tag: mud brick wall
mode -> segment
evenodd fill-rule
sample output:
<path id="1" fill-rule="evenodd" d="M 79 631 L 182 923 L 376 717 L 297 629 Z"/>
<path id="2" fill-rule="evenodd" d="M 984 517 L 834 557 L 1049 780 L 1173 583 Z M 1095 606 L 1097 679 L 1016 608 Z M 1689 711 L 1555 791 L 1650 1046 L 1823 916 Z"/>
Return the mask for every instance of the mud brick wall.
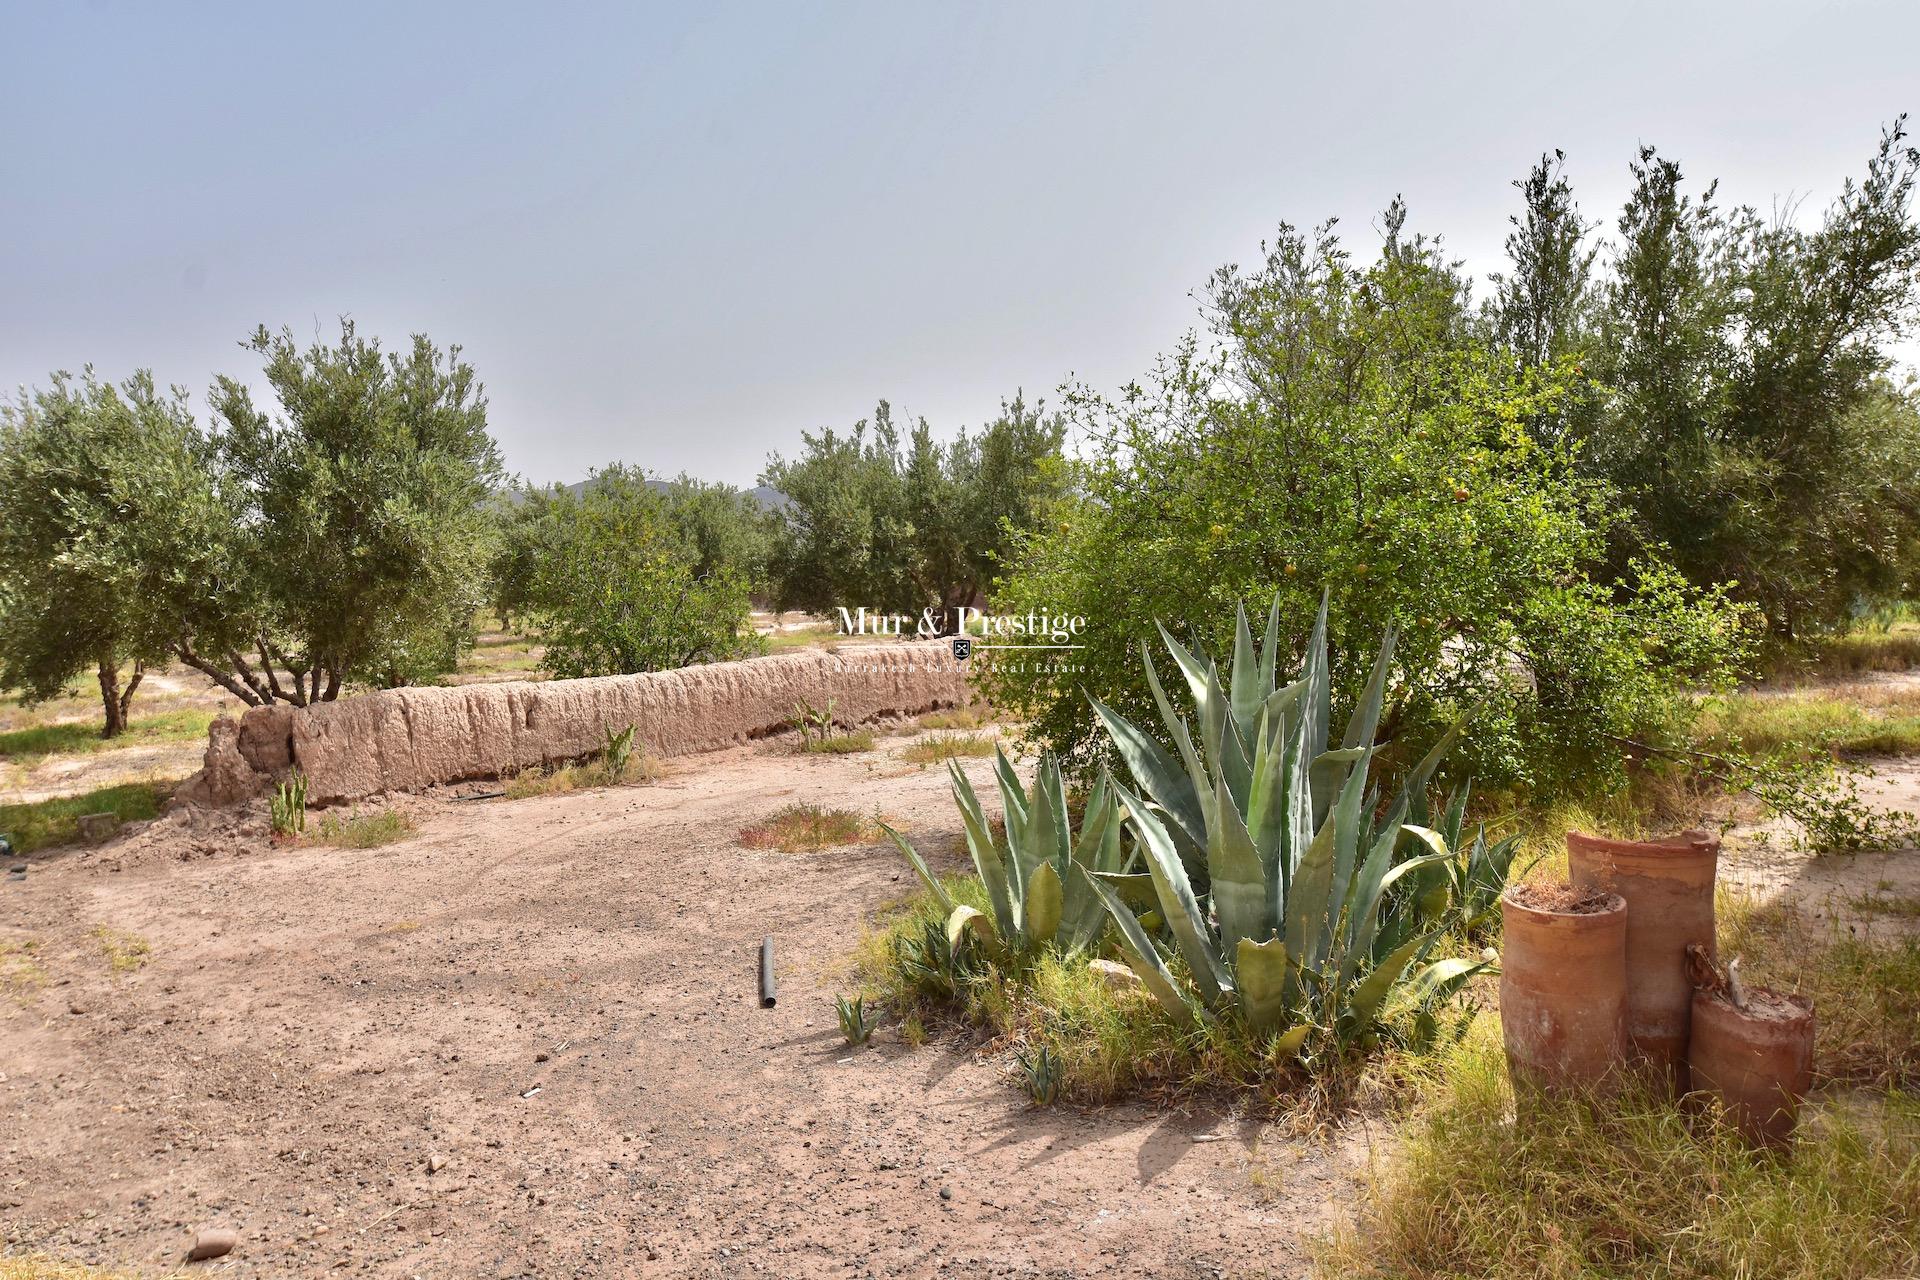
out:
<path id="1" fill-rule="evenodd" d="M 637 740 L 656 756 L 677 756 L 743 743 L 786 728 L 798 702 L 823 710 L 831 698 L 837 721 L 849 724 L 964 705 L 970 696 L 964 667 L 943 642 L 916 642 L 807 651 L 640 675 L 391 690 L 302 708 L 278 705 L 247 710 L 235 732 L 230 721 L 215 722 L 205 769 L 185 788 L 185 798 L 203 804 L 232 804 L 296 767 L 307 777 L 309 803 L 326 804 L 470 779 L 493 778 L 590 755 L 604 749 L 607 730 L 635 726 Z"/>

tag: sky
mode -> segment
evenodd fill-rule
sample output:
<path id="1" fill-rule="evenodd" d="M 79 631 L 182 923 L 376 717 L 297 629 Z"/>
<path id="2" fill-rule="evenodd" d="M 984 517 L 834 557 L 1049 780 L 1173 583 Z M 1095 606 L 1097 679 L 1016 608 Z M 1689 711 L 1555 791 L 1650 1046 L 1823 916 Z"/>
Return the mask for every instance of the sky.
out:
<path id="1" fill-rule="evenodd" d="M 1219 264 L 1251 261 L 1277 225 L 1337 218 L 1355 250 L 1372 251 L 1387 201 L 1404 193 L 1413 230 L 1440 234 L 1475 273 L 1498 269 L 1517 179 L 1543 150 L 1561 148 L 1583 210 L 1612 222 L 1638 145 L 1652 143 L 1737 203 L 1801 197 L 1815 213 L 1870 156 L 1883 124 L 1920 103 L 1920 4 L 1892 3 L 1443 4 L 824 3 L 171 5 L 0 1 L 0 158 L 0 388 L 13 389 L 89 363 L 116 380 L 140 366 L 201 396 L 216 371 L 259 383 L 257 359 L 237 345 L 258 324 L 336 338 L 340 316 L 395 347 L 417 331 L 462 346 L 490 395 L 490 423 L 509 468 L 538 483 L 576 480 L 609 461 L 751 485 L 771 451 L 795 452 L 802 430 L 851 425 L 883 398 L 942 432 L 987 421 L 1016 390 L 1050 397 L 1070 377 L 1107 390 L 1139 375 L 1197 319 L 1192 293 Z"/>

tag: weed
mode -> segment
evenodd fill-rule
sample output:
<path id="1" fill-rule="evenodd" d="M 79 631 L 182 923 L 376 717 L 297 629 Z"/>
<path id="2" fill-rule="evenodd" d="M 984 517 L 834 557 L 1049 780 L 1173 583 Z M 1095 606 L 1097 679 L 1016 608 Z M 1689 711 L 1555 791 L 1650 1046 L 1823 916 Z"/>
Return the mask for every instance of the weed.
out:
<path id="1" fill-rule="evenodd" d="M 834 700 L 829 698 L 824 709 L 817 709 L 804 700 L 795 703 L 794 713 L 787 722 L 802 735 L 799 750 L 803 753 L 845 754 L 871 750 L 875 743 L 874 734 L 867 729 L 836 731 Z"/>
<path id="2" fill-rule="evenodd" d="M 151 943 L 139 935 L 101 925 L 90 932 L 97 943 L 112 972 L 117 975 L 135 972 L 145 965 L 151 957 Z"/>
<path id="3" fill-rule="evenodd" d="M 506 781 L 503 789 L 507 798 L 520 799 L 657 780 L 663 772 L 660 760 L 629 739 L 624 750 L 617 753 L 618 759 L 607 753 L 596 759 L 549 769 L 537 766 L 524 770 Z M 631 728 L 620 735 L 609 735 L 609 754 L 619 740 L 632 732 Z"/>
<path id="4" fill-rule="evenodd" d="M 738 841 L 747 848 L 769 848 L 789 852 L 817 851 L 831 847 L 862 842 L 873 835 L 873 826 L 868 819 L 850 810 L 823 807 L 810 803 L 795 803 L 784 807 L 768 817 L 743 829 Z"/>
<path id="5" fill-rule="evenodd" d="M 38 939 L 30 938 L 20 941 L 0 941 L 0 991 L 15 995 L 28 994 L 46 985 L 48 978 L 46 970 L 36 957 L 40 945 Z"/>
<path id="6" fill-rule="evenodd" d="M 83 794 L 21 804 L 0 804 L 0 829 L 9 833 L 18 854 L 75 841 L 78 837 L 78 819 L 82 815 L 109 811 L 124 823 L 156 817 L 174 785 L 170 782 L 146 782 L 115 785 Z"/>
<path id="7" fill-rule="evenodd" d="M 97 1268 L 89 1265 L 59 1259 L 43 1253 L 15 1256 L 0 1256 L 0 1280 L 136 1280 L 132 1272 Z M 177 1277 L 185 1273 L 170 1270 L 165 1275 Z"/>
<path id="8" fill-rule="evenodd" d="M 969 708 L 958 708 L 927 713 L 919 717 L 916 723 L 919 728 L 925 730 L 974 730 L 983 727 L 990 719 Z"/>
<path id="9" fill-rule="evenodd" d="M 407 815 L 397 810 L 389 809 L 372 814 L 360 815 L 343 819 L 332 814 L 322 818 L 317 838 L 318 843 L 342 848 L 371 849 L 396 842 L 415 832 L 414 824 Z"/>
<path id="10" fill-rule="evenodd" d="M 930 736 L 910 744 L 901 751 L 903 760 L 924 765 L 943 762 L 953 759 L 986 757 L 993 754 L 996 742 L 992 737 L 980 734 L 937 732 Z"/>
<path id="11" fill-rule="evenodd" d="M 1920 895 L 1890 895 L 1884 885 L 1877 893 L 1853 896 L 1847 904 L 1864 914 L 1920 919 Z"/>

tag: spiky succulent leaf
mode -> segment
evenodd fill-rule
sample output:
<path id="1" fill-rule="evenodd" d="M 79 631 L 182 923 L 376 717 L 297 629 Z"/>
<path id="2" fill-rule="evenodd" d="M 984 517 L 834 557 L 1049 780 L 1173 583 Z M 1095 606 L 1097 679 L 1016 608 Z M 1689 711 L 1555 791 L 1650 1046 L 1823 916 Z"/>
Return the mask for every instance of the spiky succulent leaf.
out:
<path id="1" fill-rule="evenodd" d="M 1185 1025 L 1195 1020 L 1192 1008 L 1181 995 L 1174 977 L 1138 919 L 1102 877 L 1091 875 L 1080 867 L 1078 874 L 1085 878 L 1106 907 L 1120 934 L 1128 962 L 1145 987 L 1168 1013 Z"/>
<path id="2" fill-rule="evenodd" d="M 955 801 L 962 817 L 969 852 L 989 899 L 997 929 L 1002 936 L 1013 936 L 1017 933 L 1018 919 L 1015 909 L 1014 887 L 1010 881 L 1007 866 L 993 840 L 990 829 L 968 779 L 956 762 L 950 761 L 949 767 Z"/>
<path id="3" fill-rule="evenodd" d="M 1257 1033 L 1271 1032 L 1281 1026 L 1286 1016 L 1289 982 L 1289 964 L 1284 940 L 1274 938 L 1261 942 L 1242 937 L 1236 944 L 1235 981 L 1243 1013 L 1251 1029 Z"/>
<path id="4" fill-rule="evenodd" d="M 1140 835 L 1160 909 L 1204 999 L 1211 1005 L 1232 985 L 1206 919 L 1166 829 L 1143 800 L 1122 788 L 1115 787 Z"/>
<path id="5" fill-rule="evenodd" d="M 1038 947 L 1054 940 L 1061 922 L 1063 906 L 1063 886 L 1051 862 L 1041 862 L 1035 868 L 1026 885 L 1026 893 L 1022 906 L 1022 943 L 1029 947 Z"/>
<path id="6" fill-rule="evenodd" d="M 939 903 L 943 911 L 951 911 L 956 904 L 942 882 L 934 874 L 916 849 L 899 833 L 885 822 L 878 824 L 906 859 L 926 887 Z"/>

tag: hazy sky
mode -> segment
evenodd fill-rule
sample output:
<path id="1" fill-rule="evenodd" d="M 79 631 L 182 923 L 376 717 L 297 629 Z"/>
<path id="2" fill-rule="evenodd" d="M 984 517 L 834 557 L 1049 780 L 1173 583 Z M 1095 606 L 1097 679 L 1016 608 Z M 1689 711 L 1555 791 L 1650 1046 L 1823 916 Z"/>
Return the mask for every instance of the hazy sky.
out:
<path id="1" fill-rule="evenodd" d="M 980 422 L 1017 388 L 1049 393 L 1070 373 L 1107 388 L 1136 375 L 1194 319 L 1190 292 L 1220 262 L 1251 259 L 1276 223 L 1339 216 L 1355 247 L 1373 248 L 1380 207 L 1403 191 L 1416 229 L 1441 233 L 1476 271 L 1497 266 L 1515 179 L 1544 148 L 1563 147 L 1584 209 L 1613 219 L 1636 144 L 1652 142 L 1741 202 L 1799 193 L 1822 205 L 1868 158 L 1882 123 L 1920 102 L 1920 4 L 1612 3 L 1602 5 L 962 3 L 804 4 L 27 4 L 1 0 L 0 388 L 91 362 L 116 379 L 138 365 L 202 393 L 213 371 L 258 372 L 235 343 L 257 323 L 332 333 L 341 314 L 394 344 L 416 330 L 463 346 L 490 390 L 492 424 L 510 466 L 536 480 L 574 479 L 609 459 L 745 484 L 804 428 L 852 423 L 880 397 L 943 428 Z"/>

